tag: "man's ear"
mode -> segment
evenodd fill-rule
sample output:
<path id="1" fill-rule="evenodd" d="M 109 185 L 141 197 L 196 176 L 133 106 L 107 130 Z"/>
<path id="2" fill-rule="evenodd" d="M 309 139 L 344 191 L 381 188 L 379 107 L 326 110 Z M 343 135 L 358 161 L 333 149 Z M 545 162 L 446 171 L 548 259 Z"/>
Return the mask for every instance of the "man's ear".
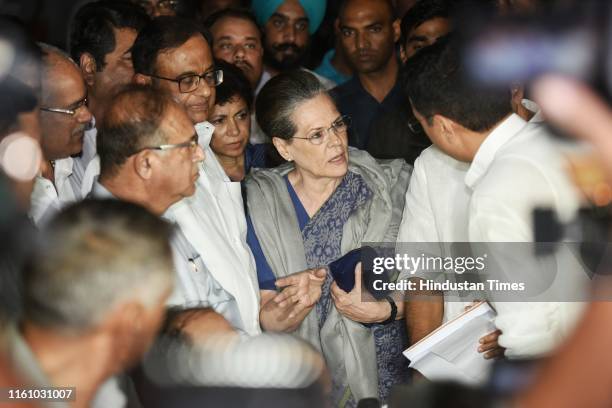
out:
<path id="1" fill-rule="evenodd" d="M 118 305 L 109 313 L 100 326 L 100 329 L 112 337 L 114 344 L 115 353 L 114 358 L 115 370 L 124 370 L 132 363 L 139 348 L 139 344 L 143 335 L 145 326 L 144 320 L 146 315 L 146 308 L 139 302 L 132 300 Z"/>
<path id="2" fill-rule="evenodd" d="M 294 160 L 288 148 L 288 141 L 278 137 L 272 137 L 272 142 L 279 153 L 283 159 L 290 162 Z"/>
<path id="3" fill-rule="evenodd" d="M 132 160 L 132 165 L 136 174 L 138 174 L 142 179 L 147 180 L 151 179 L 153 175 L 153 166 L 154 162 L 159 158 L 149 150 L 144 150 L 141 152 L 136 154 L 127 160 Z"/>
<path id="4" fill-rule="evenodd" d="M 443 136 L 447 143 L 452 144 L 457 144 L 456 131 L 456 126 L 455 122 L 450 119 L 437 114 L 433 116 L 433 126 L 438 128 Z"/>
<path id="5" fill-rule="evenodd" d="M 136 73 L 133 78 L 133 82 L 136 84 L 141 85 L 151 85 L 152 81 L 152 77 L 143 74 L 137 73 Z"/>
<path id="6" fill-rule="evenodd" d="M 95 83 L 95 74 L 97 70 L 97 65 L 94 57 L 89 53 L 83 53 L 80 57 L 79 62 L 79 66 L 81 70 L 88 87 L 93 87 Z"/>
<path id="7" fill-rule="evenodd" d="M 393 31 L 394 37 L 394 43 L 396 43 L 399 41 L 401 34 L 401 23 L 399 19 L 395 19 L 392 24 Z"/>

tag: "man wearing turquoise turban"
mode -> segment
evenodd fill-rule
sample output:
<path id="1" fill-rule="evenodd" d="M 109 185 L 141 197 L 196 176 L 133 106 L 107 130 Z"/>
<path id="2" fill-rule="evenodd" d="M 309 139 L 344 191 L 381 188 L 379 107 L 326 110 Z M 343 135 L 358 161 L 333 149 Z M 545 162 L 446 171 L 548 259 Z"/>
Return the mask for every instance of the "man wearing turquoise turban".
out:
<path id="1" fill-rule="evenodd" d="M 280 73 L 302 67 L 306 61 L 310 45 L 310 37 L 320 26 L 325 14 L 327 0 L 252 0 L 252 9 L 260 26 L 264 33 L 264 74 L 257 90 L 270 78 Z M 322 83 L 328 88 L 333 87 L 333 82 L 323 79 Z"/>
<path id="2" fill-rule="evenodd" d="M 299 3 L 307 15 L 309 22 L 308 30 L 311 35 L 315 33 L 323 20 L 325 13 L 327 0 L 300 0 L 296 3 Z M 274 13 L 287 0 L 252 0 L 252 9 L 256 16 L 259 25 L 263 27 Z"/>

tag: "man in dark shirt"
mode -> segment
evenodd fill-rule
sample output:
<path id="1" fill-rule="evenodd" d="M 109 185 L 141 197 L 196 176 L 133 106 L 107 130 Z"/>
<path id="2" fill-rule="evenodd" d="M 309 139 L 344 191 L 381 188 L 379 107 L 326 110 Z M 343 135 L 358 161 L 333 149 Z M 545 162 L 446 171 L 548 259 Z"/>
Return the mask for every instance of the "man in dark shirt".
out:
<path id="1" fill-rule="evenodd" d="M 381 159 L 403 158 L 412 165 L 423 149 L 428 147 L 431 143 L 413 114 L 410 105 L 399 106 L 379 117 L 372 124 L 369 130 L 367 150 L 372 156 Z M 432 45 L 441 37 L 449 33 L 452 28 L 451 15 L 448 0 L 430 0 L 419 2 L 406 13 L 401 21 L 400 56 L 403 63 L 409 63 L 410 59 L 422 48 Z M 410 81 L 409 74 L 404 73 L 402 81 Z"/>
<path id="2" fill-rule="evenodd" d="M 351 116 L 353 124 L 349 138 L 349 145 L 363 149 L 367 146 L 370 127 L 375 119 L 399 106 L 407 106 L 408 102 L 397 80 L 399 68 L 399 63 L 395 47 L 400 35 L 400 21 L 395 18 L 392 3 L 388 0 L 346 0 L 342 6 L 336 23 L 340 31 L 342 48 L 356 74 L 352 79 L 331 91 L 341 113 Z"/>

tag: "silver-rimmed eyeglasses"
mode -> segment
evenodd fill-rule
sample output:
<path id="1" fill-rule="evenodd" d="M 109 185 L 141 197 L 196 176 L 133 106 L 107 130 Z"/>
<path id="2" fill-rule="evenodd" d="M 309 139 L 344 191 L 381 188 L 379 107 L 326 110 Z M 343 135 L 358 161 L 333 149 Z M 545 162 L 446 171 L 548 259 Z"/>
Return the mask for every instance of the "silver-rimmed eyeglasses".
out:
<path id="1" fill-rule="evenodd" d="M 326 137 L 331 131 L 337 136 L 341 136 L 345 134 L 348 130 L 350 126 L 351 122 L 350 116 L 346 115 L 342 115 L 333 122 L 329 128 L 324 128 L 312 131 L 312 133 L 305 137 L 300 137 L 294 136 L 291 138 L 297 139 L 301 139 L 310 141 L 313 145 L 321 145 L 326 138 Z"/>
<path id="2" fill-rule="evenodd" d="M 164 151 L 172 149 L 181 148 L 188 148 L 194 152 L 198 145 L 198 136 L 196 132 L 189 141 L 175 144 L 163 144 L 158 146 L 154 146 L 146 147 L 140 149 L 134 154 L 141 152 L 145 150 L 157 150 Z"/>
<path id="3" fill-rule="evenodd" d="M 88 107 L 88 101 L 87 96 L 83 98 L 68 108 L 43 107 L 40 107 L 40 110 L 48 112 L 64 114 L 66 115 L 75 116 L 79 109 L 83 107 Z"/>

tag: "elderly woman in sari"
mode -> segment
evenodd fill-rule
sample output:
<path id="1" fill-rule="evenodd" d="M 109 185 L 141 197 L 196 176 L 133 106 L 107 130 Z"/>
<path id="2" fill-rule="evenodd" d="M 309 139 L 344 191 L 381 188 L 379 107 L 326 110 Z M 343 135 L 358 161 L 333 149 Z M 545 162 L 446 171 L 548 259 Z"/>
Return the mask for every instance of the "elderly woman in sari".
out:
<path id="1" fill-rule="evenodd" d="M 340 115 L 333 101 L 313 75 L 303 71 L 295 71 L 275 77 L 266 84 L 258 96 L 256 110 L 258 122 L 288 164 L 254 173 L 246 180 L 249 231 L 247 238 L 256 260 L 261 293 L 261 324 L 264 330 L 293 331 L 307 340 L 323 353 L 333 380 L 332 398 L 335 406 L 354 406 L 359 399 L 369 397 L 386 398 L 391 385 L 406 380 L 406 360 L 400 355 L 407 342 L 405 330 L 402 325 L 403 309 L 401 302 L 395 303 L 390 297 L 377 301 L 362 302 L 360 266 L 355 272 L 355 287 L 349 294 L 341 289 L 322 268 L 365 242 L 395 242 L 411 168 L 401 159 L 379 163 L 365 152 L 348 148 L 347 135 L 349 118 Z M 277 287 L 285 289 L 278 294 Z"/>

